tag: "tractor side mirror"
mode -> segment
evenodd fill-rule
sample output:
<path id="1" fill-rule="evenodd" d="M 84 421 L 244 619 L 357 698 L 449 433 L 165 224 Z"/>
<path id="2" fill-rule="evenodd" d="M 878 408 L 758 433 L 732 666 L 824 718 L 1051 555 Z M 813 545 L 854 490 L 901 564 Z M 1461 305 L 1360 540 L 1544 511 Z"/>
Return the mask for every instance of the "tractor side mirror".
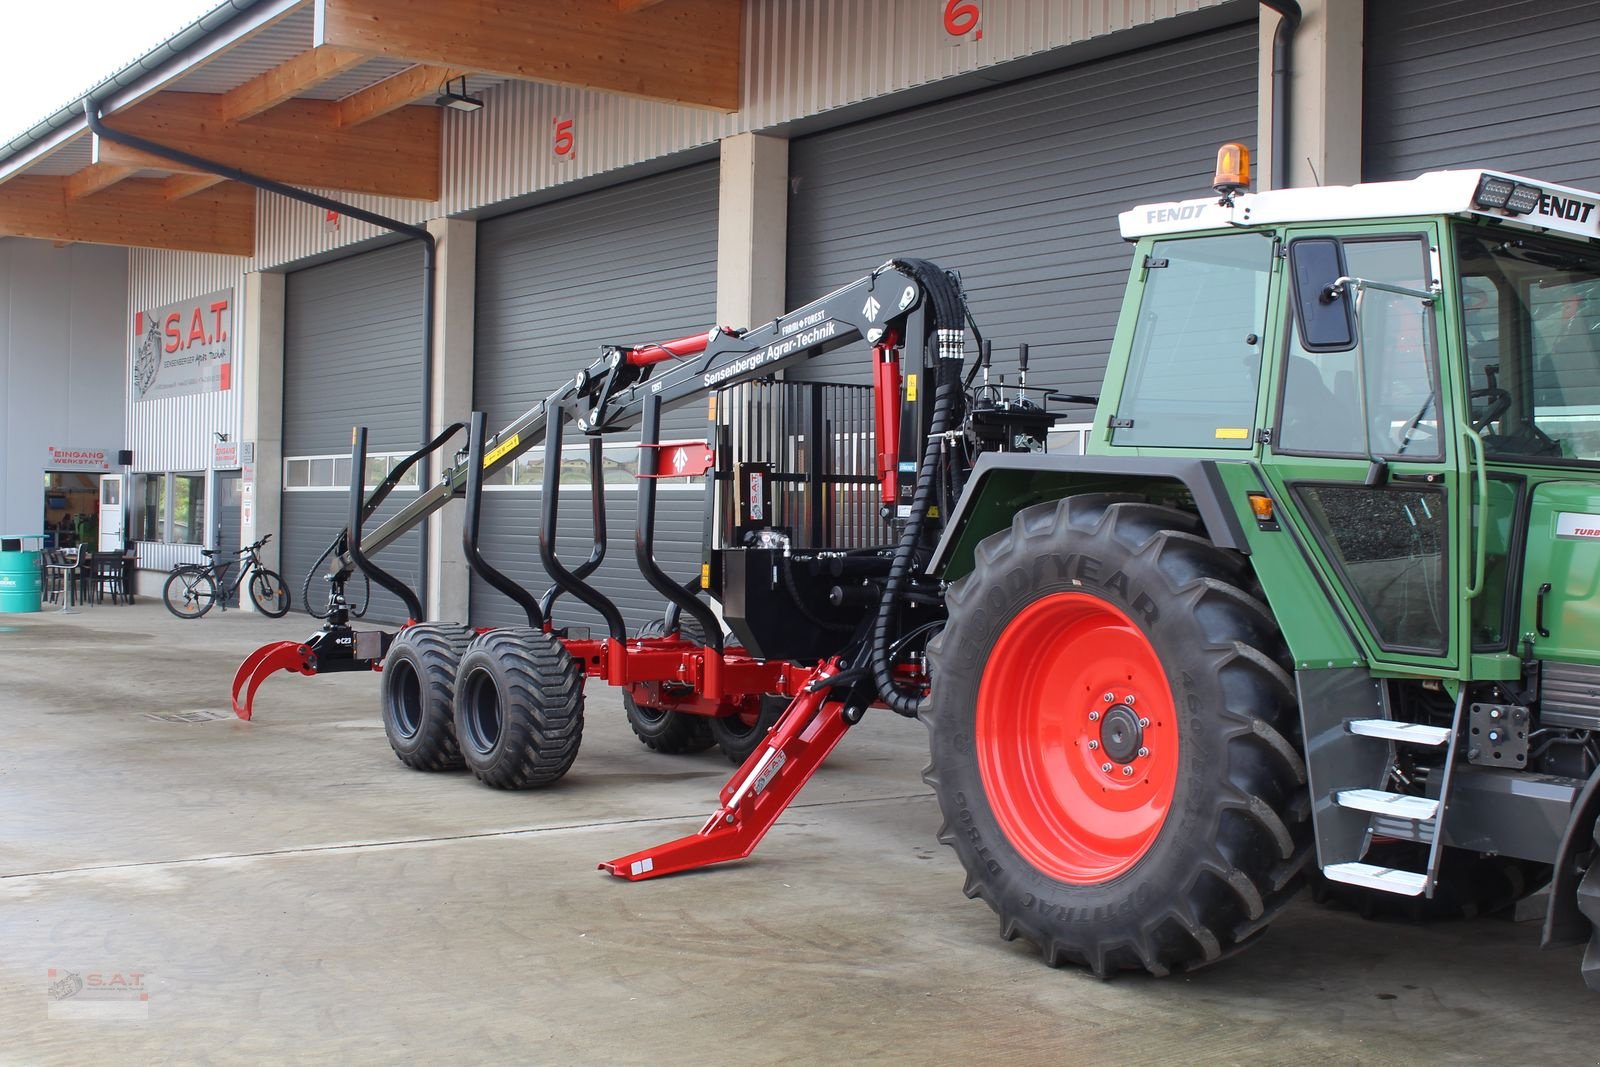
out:
<path id="1" fill-rule="evenodd" d="M 1346 276 L 1343 252 L 1340 242 L 1331 238 L 1307 238 L 1293 241 L 1288 248 L 1294 294 L 1294 308 L 1301 346 L 1309 353 L 1349 351 L 1357 342 L 1354 302 L 1348 288 L 1337 283 Z"/>

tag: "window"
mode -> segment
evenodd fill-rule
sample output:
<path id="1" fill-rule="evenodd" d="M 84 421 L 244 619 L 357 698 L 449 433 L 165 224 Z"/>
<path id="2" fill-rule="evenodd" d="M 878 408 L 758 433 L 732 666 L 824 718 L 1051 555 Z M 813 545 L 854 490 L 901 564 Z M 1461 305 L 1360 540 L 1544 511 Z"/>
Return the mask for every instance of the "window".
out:
<path id="1" fill-rule="evenodd" d="M 1463 226 L 1455 231 L 1460 269 L 1464 340 L 1471 391 L 1471 420 L 1490 458 L 1549 463 L 1600 462 L 1600 258 L 1581 245 L 1529 236 L 1511 241 L 1485 227 Z"/>
<path id="2" fill-rule="evenodd" d="M 164 540 L 164 529 L 167 479 L 165 474 L 137 474 L 133 476 L 131 494 L 131 536 L 132 540 L 157 542 Z"/>
<path id="3" fill-rule="evenodd" d="M 1433 309 L 1417 297 L 1369 289 L 1360 295 L 1359 344 L 1342 351 L 1311 352 L 1302 344 L 1298 320 L 1293 328 L 1287 361 L 1277 450 L 1292 453 L 1430 460 L 1443 457 Z M 1420 290 L 1428 289 L 1426 244 L 1420 237 L 1353 239 L 1342 242 L 1347 269 L 1352 277 Z"/>
<path id="4" fill-rule="evenodd" d="M 1252 448 L 1270 274 L 1275 246 L 1271 236 L 1251 233 L 1155 242 L 1145 262 L 1146 277 L 1125 381 L 1114 424 L 1114 444 L 1138 446 Z"/>
<path id="5" fill-rule="evenodd" d="M 184 544 L 203 544 L 205 540 L 205 492 L 206 476 L 202 474 L 173 474 L 171 543 Z"/>
<path id="6" fill-rule="evenodd" d="M 284 486 L 286 490 L 338 491 L 348 493 L 351 481 L 351 457 L 345 456 L 307 456 L 286 458 L 284 462 Z M 366 489 L 371 490 L 383 481 L 406 457 L 408 453 L 368 454 L 364 480 Z M 418 484 L 417 468 L 413 466 L 402 477 L 396 489 L 416 489 Z"/>

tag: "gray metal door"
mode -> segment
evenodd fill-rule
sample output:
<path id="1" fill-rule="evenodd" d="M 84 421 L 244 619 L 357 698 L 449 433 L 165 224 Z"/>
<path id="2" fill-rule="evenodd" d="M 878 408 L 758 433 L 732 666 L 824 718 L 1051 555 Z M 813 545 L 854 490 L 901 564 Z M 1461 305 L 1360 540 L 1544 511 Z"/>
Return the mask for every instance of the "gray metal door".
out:
<path id="1" fill-rule="evenodd" d="M 849 281 L 891 257 L 914 255 L 960 271 L 973 313 L 1012 382 L 1016 343 L 1031 344 L 1031 381 L 1071 392 L 1098 391 L 1132 254 L 1118 233 L 1117 213 L 1135 204 L 1209 194 L 1217 146 L 1231 140 L 1253 145 L 1256 125 L 1257 32 L 1254 21 L 871 120 L 796 141 L 792 144 L 787 293 L 791 308 Z M 851 346 L 806 365 L 799 377 L 867 382 L 869 365 L 861 346 Z"/>
<path id="2" fill-rule="evenodd" d="M 216 471 L 215 478 L 215 547 L 221 555 L 221 559 L 235 558 L 241 546 L 241 472 L 237 470 Z M 236 593 L 229 601 L 230 606 L 236 606 L 240 600 Z M 230 580 L 238 578 L 238 571 L 236 567 L 229 575 Z"/>
<path id="3" fill-rule="evenodd" d="M 602 343 L 662 341 L 710 329 L 715 318 L 718 166 L 706 163 L 487 221 L 479 227 L 478 248 L 474 406 L 488 411 L 490 428 L 506 424 L 594 360 Z M 662 599 L 646 585 L 634 562 L 636 484 L 625 469 L 637 454 L 623 446 L 608 455 L 611 489 L 605 496 L 610 544 L 607 560 L 592 581 L 619 605 L 632 628 L 662 611 Z M 486 492 L 480 541 L 487 559 L 537 593 L 549 585 L 538 558 L 539 491 L 516 485 Z M 705 494 L 696 485 L 663 487 L 657 521 L 658 557 L 672 576 L 687 580 L 699 569 Z M 591 501 L 580 453 L 569 453 L 562 499 L 561 556 L 572 567 L 588 556 Z M 499 593 L 474 578 L 471 619 L 477 626 L 526 624 L 519 610 Z M 663 439 L 704 439 L 706 408 L 697 403 L 665 417 Z M 565 597 L 555 613 L 559 624 L 598 625 L 598 615 Z M 516 476 L 536 480 L 530 455 Z M 568 442 L 580 446 L 583 439 L 569 429 Z M 622 434 L 615 442 L 637 441 L 636 434 Z"/>
<path id="4" fill-rule="evenodd" d="M 303 610 L 302 583 L 318 557 L 348 522 L 351 428 L 358 423 L 369 427 L 369 450 L 374 454 L 411 452 L 422 441 L 422 256 L 419 244 L 409 242 L 289 274 L 286 289 L 283 448 L 286 464 L 283 503 L 282 571 L 296 609 Z M 421 571 L 422 538 L 415 530 L 382 552 L 376 561 L 416 589 Z M 379 621 L 402 621 L 406 612 L 398 599 L 374 586 L 369 617 Z M 375 518 L 380 522 L 413 495 L 414 491 L 396 491 Z M 311 583 L 310 600 L 320 608 L 328 593 L 319 568 Z"/>
<path id="5" fill-rule="evenodd" d="M 1600 188 L 1600 58 L 1600 8 L 1591 0 L 1410 0 L 1366 5 L 1363 176 L 1368 180 L 1406 179 L 1430 170 L 1486 166 L 1589 189 Z"/>

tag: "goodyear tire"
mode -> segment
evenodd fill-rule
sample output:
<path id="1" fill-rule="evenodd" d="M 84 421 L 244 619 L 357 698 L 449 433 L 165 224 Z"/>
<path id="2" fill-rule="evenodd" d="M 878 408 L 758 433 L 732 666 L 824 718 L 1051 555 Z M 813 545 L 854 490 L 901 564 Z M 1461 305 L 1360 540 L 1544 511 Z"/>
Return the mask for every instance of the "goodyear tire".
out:
<path id="1" fill-rule="evenodd" d="M 710 730 L 710 720 L 705 716 L 640 705 L 624 691 L 623 701 L 629 724 L 636 737 L 648 748 L 664 754 L 690 754 L 705 751 L 715 743 Z M 681 622 L 679 632 L 686 639 L 703 645 L 704 641 L 699 625 L 685 615 Z M 665 629 L 664 619 L 655 619 L 643 624 L 637 636 L 641 638 L 655 638 L 663 636 Z"/>
<path id="2" fill-rule="evenodd" d="M 452 706 L 458 663 L 475 635 L 470 627 L 452 624 L 430 623 L 407 627 L 396 636 L 384 660 L 380 693 L 383 726 L 395 755 L 408 766 L 418 770 L 435 771 L 459 769 L 464 765 L 456 740 Z"/>
<path id="3" fill-rule="evenodd" d="M 1252 942 L 1298 890 L 1312 846 L 1304 766 L 1295 746 L 1298 718 L 1291 679 L 1280 666 L 1281 636 L 1266 606 L 1246 592 L 1251 578 L 1243 558 L 1213 546 L 1189 514 L 1129 498 L 1095 495 L 1031 506 L 977 548 L 975 569 L 951 588 L 948 625 L 930 648 L 932 687 L 927 713 L 932 759 L 924 778 L 934 787 L 945 820 L 939 839 L 954 848 L 967 872 L 965 893 L 983 898 L 999 916 L 1001 935 L 1035 943 L 1048 964 L 1078 963 L 1100 976 L 1141 968 L 1157 975 L 1211 963 Z"/>
<path id="4" fill-rule="evenodd" d="M 480 781 L 495 788 L 517 790 L 544 787 L 560 779 L 570 769 L 581 744 L 583 721 L 583 677 L 575 662 L 556 637 L 534 629 L 516 628 L 488 632 L 475 639 L 461 660 L 456 680 L 454 705 L 457 737 L 466 763 Z"/>

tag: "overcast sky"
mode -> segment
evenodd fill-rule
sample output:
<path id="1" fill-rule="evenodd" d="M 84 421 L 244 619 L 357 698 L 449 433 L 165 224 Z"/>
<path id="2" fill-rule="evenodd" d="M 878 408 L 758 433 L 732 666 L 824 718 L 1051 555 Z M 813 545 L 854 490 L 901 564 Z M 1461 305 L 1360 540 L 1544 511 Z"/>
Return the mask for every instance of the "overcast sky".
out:
<path id="1" fill-rule="evenodd" d="M 0 65 L 0 142 L 8 141 L 77 98 L 87 90 L 166 40 L 179 30 L 221 3 L 217 0 L 0 0 L 0 40 L 4 45 L 4 61 Z"/>

